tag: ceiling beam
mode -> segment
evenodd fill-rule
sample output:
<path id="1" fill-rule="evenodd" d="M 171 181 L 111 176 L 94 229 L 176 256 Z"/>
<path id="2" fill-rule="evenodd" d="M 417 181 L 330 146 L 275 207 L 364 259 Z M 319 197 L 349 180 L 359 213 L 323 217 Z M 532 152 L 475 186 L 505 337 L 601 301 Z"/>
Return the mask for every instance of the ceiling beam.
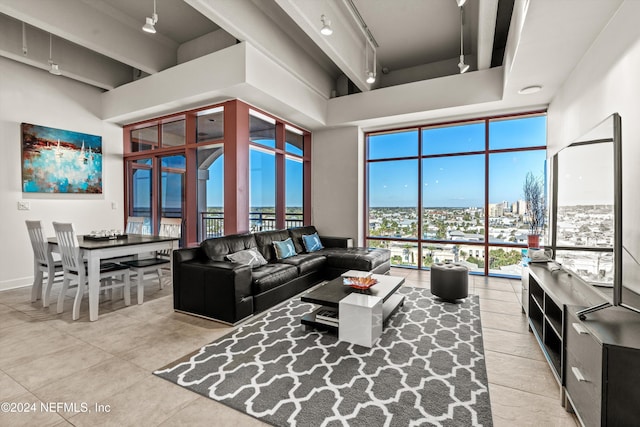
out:
<path id="1" fill-rule="evenodd" d="M 227 32 L 240 41 L 246 41 L 296 77 L 310 88 L 322 96 L 328 99 L 335 84 L 333 78 L 309 53 L 293 40 L 289 34 L 282 29 L 253 2 L 248 0 L 238 1 L 198 0 L 183 0 L 188 4 L 210 19 Z M 265 0 L 256 0 L 257 3 Z"/>
<path id="2" fill-rule="evenodd" d="M 479 0 L 478 26 L 477 49 L 477 70 L 489 69 L 491 65 L 496 24 L 497 20 L 498 0 Z"/>
<path id="3" fill-rule="evenodd" d="M 160 39 L 144 33 L 140 27 L 135 28 L 103 13 L 89 4 L 75 0 L 29 0 L 0 0 L 0 12 L 9 16 L 108 57 L 148 73 L 153 74 L 175 65 L 178 45 L 174 43 L 169 47 L 166 39 Z"/>
<path id="4" fill-rule="evenodd" d="M 366 70 L 371 69 L 371 65 L 365 64 L 365 50 L 366 42 L 365 37 L 345 5 L 341 2 L 321 2 L 313 0 L 274 0 L 323 51 L 358 88 L 364 92 L 372 89 L 372 85 L 366 82 Z M 334 34 L 326 37 L 319 32 L 322 26 L 320 19 L 323 14 L 331 21 L 331 26 Z M 371 48 L 369 48 L 369 62 L 372 54 Z"/>
<path id="5" fill-rule="evenodd" d="M 126 65 L 112 60 L 106 57 L 54 36 L 52 40 L 52 60 L 59 65 L 62 75 L 103 89 L 108 90 L 130 81 L 133 76 L 133 69 Z M 8 58 L 44 70 L 49 70 L 49 33 L 25 24 L 25 36 L 23 48 L 23 23 L 5 15 L 0 15 L 0 56 Z"/>

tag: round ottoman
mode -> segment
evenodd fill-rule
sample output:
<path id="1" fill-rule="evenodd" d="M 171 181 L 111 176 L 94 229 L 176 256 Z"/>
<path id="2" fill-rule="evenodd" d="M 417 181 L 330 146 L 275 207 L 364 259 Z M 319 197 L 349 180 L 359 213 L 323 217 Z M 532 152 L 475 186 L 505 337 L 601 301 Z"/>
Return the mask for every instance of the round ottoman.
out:
<path id="1" fill-rule="evenodd" d="M 436 263 L 431 265 L 431 275 L 430 279 L 431 293 L 435 296 L 437 296 L 446 301 L 453 301 L 468 297 L 468 269 L 464 265 L 456 263 Z"/>

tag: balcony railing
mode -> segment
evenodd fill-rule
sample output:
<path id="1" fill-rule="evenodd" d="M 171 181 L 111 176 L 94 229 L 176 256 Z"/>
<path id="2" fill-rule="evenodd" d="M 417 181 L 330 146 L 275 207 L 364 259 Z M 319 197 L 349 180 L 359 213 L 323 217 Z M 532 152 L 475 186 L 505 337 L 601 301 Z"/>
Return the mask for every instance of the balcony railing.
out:
<path id="1" fill-rule="evenodd" d="M 203 240 L 212 237 L 219 237 L 224 235 L 224 216 L 220 213 L 201 212 L 201 224 L 203 232 Z M 254 212 L 250 212 L 249 217 L 249 228 L 250 232 L 277 230 L 275 213 Z M 285 216 L 285 227 L 288 228 L 303 226 L 304 224 L 302 213 L 287 213 Z"/>
<path id="2" fill-rule="evenodd" d="M 224 235 L 224 217 L 222 213 L 218 213 L 200 212 L 201 220 L 202 240 L 214 237 L 219 237 Z"/>

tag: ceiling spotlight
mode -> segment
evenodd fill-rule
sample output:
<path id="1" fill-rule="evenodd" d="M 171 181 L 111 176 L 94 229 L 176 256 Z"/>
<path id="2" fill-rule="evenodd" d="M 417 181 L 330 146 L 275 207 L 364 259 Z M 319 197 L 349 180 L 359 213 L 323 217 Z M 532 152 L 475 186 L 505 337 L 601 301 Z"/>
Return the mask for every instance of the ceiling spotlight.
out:
<path id="1" fill-rule="evenodd" d="M 50 73 L 57 76 L 58 76 L 62 74 L 61 70 L 59 69 L 59 65 L 51 62 L 49 72 Z"/>
<path id="2" fill-rule="evenodd" d="M 156 12 L 156 0 L 154 0 L 153 4 L 154 6 L 152 17 L 146 17 L 146 22 L 143 27 L 142 26 L 143 31 L 153 34 L 157 33 L 156 32 L 155 25 L 158 21 L 158 16 Z"/>
<path id="3" fill-rule="evenodd" d="M 469 70 L 470 65 L 464 63 L 464 55 L 460 55 L 460 61 L 458 64 L 458 66 L 460 70 L 460 74 L 464 73 Z"/>
<path id="4" fill-rule="evenodd" d="M 366 81 L 368 84 L 372 84 L 375 83 L 376 77 L 375 73 L 371 71 L 368 74 Z"/>
<path id="5" fill-rule="evenodd" d="M 320 31 L 323 35 L 327 36 L 332 35 L 333 31 L 331 27 L 331 21 L 323 14 L 321 17 L 322 27 Z"/>

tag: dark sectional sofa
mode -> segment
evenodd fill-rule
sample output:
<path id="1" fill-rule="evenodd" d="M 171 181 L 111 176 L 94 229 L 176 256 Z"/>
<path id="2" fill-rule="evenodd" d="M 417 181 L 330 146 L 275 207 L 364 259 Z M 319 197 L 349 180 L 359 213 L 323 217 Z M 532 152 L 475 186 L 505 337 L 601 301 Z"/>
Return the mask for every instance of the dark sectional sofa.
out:
<path id="1" fill-rule="evenodd" d="M 309 288 L 323 280 L 334 279 L 349 270 L 371 271 L 377 274 L 387 274 L 390 268 L 390 253 L 387 249 L 352 248 L 351 239 L 319 236 L 324 248 L 310 253 L 305 252 L 302 236 L 317 233 L 314 225 L 283 230 L 259 232 L 251 234 L 233 235 L 209 239 L 202 242 L 199 247 L 178 249 L 173 252 L 173 276 L 174 310 L 205 317 L 231 324 L 236 323 L 254 314 L 265 310 Z M 228 255 L 250 248 L 257 248 L 268 263 L 255 268 L 226 260 Z M 272 242 L 281 241 L 292 238 L 297 255 L 277 260 Z"/>

